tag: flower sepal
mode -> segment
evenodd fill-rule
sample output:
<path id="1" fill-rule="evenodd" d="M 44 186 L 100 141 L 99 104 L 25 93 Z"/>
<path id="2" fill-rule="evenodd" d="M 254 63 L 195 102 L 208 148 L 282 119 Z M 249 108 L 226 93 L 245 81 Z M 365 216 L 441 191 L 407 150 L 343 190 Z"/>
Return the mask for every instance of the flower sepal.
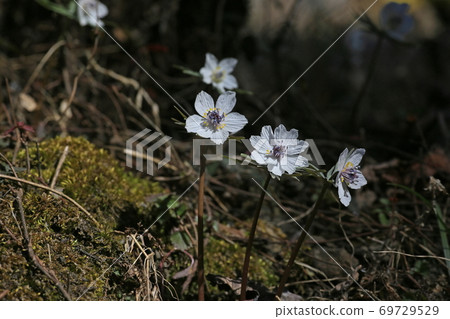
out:
<path id="1" fill-rule="evenodd" d="M 326 170 L 320 169 L 311 163 L 309 162 L 307 167 L 301 167 L 297 168 L 295 173 L 291 176 L 298 177 L 304 177 L 306 176 L 318 178 L 326 180 L 324 173 L 326 172 Z"/>

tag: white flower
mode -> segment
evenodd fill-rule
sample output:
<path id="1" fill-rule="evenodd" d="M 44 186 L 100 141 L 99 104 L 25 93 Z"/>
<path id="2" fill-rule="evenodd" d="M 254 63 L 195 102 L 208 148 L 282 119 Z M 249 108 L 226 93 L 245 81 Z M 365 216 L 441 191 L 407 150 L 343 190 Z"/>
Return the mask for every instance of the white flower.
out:
<path id="1" fill-rule="evenodd" d="M 202 90 L 197 96 L 195 102 L 195 109 L 201 115 L 191 115 L 186 120 L 186 131 L 195 133 L 202 137 L 209 138 L 216 144 L 223 144 L 227 139 L 230 133 L 234 133 L 242 129 L 248 122 L 244 116 L 236 112 L 231 112 L 236 102 L 236 92 L 226 92 L 220 95 L 215 106 L 211 96 Z"/>
<path id="2" fill-rule="evenodd" d="M 395 2 L 390 2 L 383 7 L 380 14 L 380 21 L 381 29 L 386 32 L 387 35 L 392 38 L 399 41 L 403 41 L 407 34 L 413 29 L 414 25 L 414 20 L 412 16 L 408 13 L 410 6 L 405 3 L 400 4 Z"/>
<path id="3" fill-rule="evenodd" d="M 108 8 L 104 4 L 97 0 L 78 0 L 78 19 L 81 26 L 91 25 L 92 26 L 97 26 L 97 22 L 99 26 L 104 26 L 104 22 L 100 19 L 103 18 L 108 14 Z"/>
<path id="4" fill-rule="evenodd" d="M 354 189 L 358 189 L 367 184 L 367 182 L 361 171 L 360 171 L 358 166 L 361 161 L 363 156 L 365 153 L 365 149 L 361 148 L 353 150 L 349 153 L 347 147 L 340 155 L 339 159 L 335 167 L 334 172 L 338 172 L 335 182 L 335 186 L 338 188 L 338 192 L 339 198 L 342 204 L 346 206 L 350 205 L 351 196 L 348 188 Z"/>
<path id="5" fill-rule="evenodd" d="M 231 58 L 226 58 L 218 62 L 217 58 L 211 53 L 206 53 L 206 59 L 205 66 L 200 69 L 200 73 L 203 77 L 203 82 L 207 84 L 212 84 L 219 92 L 223 93 L 226 89 L 231 90 L 239 87 L 236 79 L 231 73 L 234 69 L 238 61 L 237 59 Z"/>
<path id="6" fill-rule="evenodd" d="M 267 165 L 268 171 L 280 177 L 285 171 L 289 174 L 294 173 L 297 167 L 304 167 L 308 166 L 308 160 L 299 154 L 304 152 L 309 146 L 306 141 L 298 140 L 298 131 L 294 129 L 287 131 L 284 125 L 278 126 L 273 133 L 270 125 L 262 127 L 261 136 L 250 136 L 250 142 L 254 149 L 251 154 L 251 158 L 261 165 Z"/>

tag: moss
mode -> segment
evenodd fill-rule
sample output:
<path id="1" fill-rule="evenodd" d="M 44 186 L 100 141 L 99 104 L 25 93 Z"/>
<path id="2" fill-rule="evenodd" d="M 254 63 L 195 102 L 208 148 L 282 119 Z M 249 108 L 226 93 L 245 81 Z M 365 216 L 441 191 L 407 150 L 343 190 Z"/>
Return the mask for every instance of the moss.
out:
<path id="1" fill-rule="evenodd" d="M 159 185 L 146 179 L 139 178 L 125 171 L 118 161 L 112 158 L 107 151 L 98 148 L 83 138 L 66 137 L 49 140 L 40 144 L 40 155 L 38 159 L 36 148 L 30 146 L 31 170 L 28 174 L 22 173 L 21 177 L 32 181 L 49 183 L 55 172 L 56 165 L 65 147 L 69 145 L 69 153 L 59 174 L 56 186 L 88 210 L 102 226 L 98 227 L 70 202 L 36 187 L 24 186 L 23 204 L 28 228 L 35 253 L 45 266 L 53 271 L 59 280 L 75 298 L 83 294 L 82 299 L 95 300 L 104 300 L 115 299 L 118 291 L 124 300 L 134 295 L 134 287 L 122 284 L 123 276 L 110 275 L 116 273 L 125 273 L 132 262 L 131 257 L 123 254 L 125 237 L 114 230 L 132 222 L 126 222 L 127 216 L 133 215 L 135 220 L 146 214 L 151 215 L 153 203 L 147 199 L 163 191 Z M 15 185 L 5 181 L 0 181 L 0 194 L 3 194 L 0 206 L 0 291 L 9 290 L 4 299 L 11 300 L 59 300 L 63 298 L 59 291 L 49 279 L 30 262 L 21 234 L 18 212 L 10 187 Z M 25 166 L 25 151 L 20 151 L 18 158 L 18 166 Z M 114 265 L 105 276 L 101 276 L 116 258 L 123 255 L 121 261 Z M 39 165 L 43 179 L 39 178 Z M 95 284 L 86 292 L 91 282 Z"/>
<path id="2" fill-rule="evenodd" d="M 225 277 L 236 278 L 240 277 L 243 262 L 245 254 L 245 248 L 237 244 L 232 244 L 220 239 L 217 239 L 212 237 L 205 249 L 205 273 L 218 274 Z M 263 284 L 267 287 L 275 286 L 278 281 L 278 277 L 274 273 L 272 263 L 263 257 L 252 254 L 250 258 L 249 275 L 250 280 L 261 282 Z"/>

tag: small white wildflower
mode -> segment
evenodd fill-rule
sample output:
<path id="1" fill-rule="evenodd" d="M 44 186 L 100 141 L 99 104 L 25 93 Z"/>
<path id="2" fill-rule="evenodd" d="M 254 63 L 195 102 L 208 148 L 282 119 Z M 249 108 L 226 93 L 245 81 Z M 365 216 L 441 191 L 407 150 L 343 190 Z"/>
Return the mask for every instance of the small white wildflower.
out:
<path id="1" fill-rule="evenodd" d="M 302 140 L 298 140 L 298 131 L 294 129 L 287 131 L 284 125 L 279 125 L 273 133 L 271 126 L 268 125 L 263 127 L 261 131 L 261 136 L 250 136 L 250 142 L 254 149 L 251 154 L 251 158 L 261 165 L 267 165 L 268 171 L 280 177 L 285 172 L 291 174 L 295 172 L 296 168 L 308 166 L 308 160 L 299 154 L 304 152 L 309 146 L 307 142 Z"/>
<path id="2" fill-rule="evenodd" d="M 338 172 L 335 182 L 335 186 L 338 188 L 338 192 L 339 198 L 342 204 L 346 206 L 350 205 L 351 196 L 348 188 L 354 189 L 358 189 L 367 184 L 367 182 L 361 171 L 360 171 L 358 166 L 361 161 L 363 156 L 365 153 L 365 149 L 361 148 L 353 150 L 349 153 L 347 147 L 340 155 L 339 159 L 335 167 L 334 172 Z"/>
<path id="3" fill-rule="evenodd" d="M 392 38 L 399 41 L 403 41 L 408 33 L 413 29 L 414 25 L 414 20 L 412 16 L 408 12 L 410 7 L 409 4 L 403 3 L 390 2 L 382 8 L 380 15 L 380 21 L 381 29 L 386 32 L 387 35 Z"/>
<path id="4" fill-rule="evenodd" d="M 197 96 L 195 102 L 195 109 L 201 115 L 191 115 L 186 120 L 186 131 L 195 133 L 202 137 L 209 138 L 216 144 L 223 144 L 227 139 L 230 133 L 234 133 L 242 129 L 248 122 L 244 116 L 236 112 L 231 112 L 236 103 L 236 92 L 226 92 L 220 95 L 215 106 L 211 96 L 202 90 Z"/>
<path id="5" fill-rule="evenodd" d="M 211 53 L 206 53 L 206 59 L 205 66 L 200 69 L 200 73 L 203 77 L 203 82 L 207 84 L 212 84 L 219 92 L 223 93 L 226 89 L 231 90 L 239 87 L 236 79 L 231 73 L 234 69 L 238 61 L 237 59 L 231 58 L 226 58 L 218 62 L 217 58 Z"/>
<path id="6" fill-rule="evenodd" d="M 109 12 L 107 6 L 97 0 L 78 0 L 78 19 L 81 26 L 91 25 L 92 26 L 97 26 L 97 22 L 99 26 L 105 26 L 101 19 L 105 17 Z"/>

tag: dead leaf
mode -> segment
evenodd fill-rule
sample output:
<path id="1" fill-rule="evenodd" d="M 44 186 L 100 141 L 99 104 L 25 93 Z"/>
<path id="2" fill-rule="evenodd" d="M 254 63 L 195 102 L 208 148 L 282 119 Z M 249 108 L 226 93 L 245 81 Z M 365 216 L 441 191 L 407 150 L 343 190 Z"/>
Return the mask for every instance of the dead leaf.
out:
<path id="1" fill-rule="evenodd" d="M 38 109 L 38 105 L 36 101 L 29 95 L 24 93 L 20 93 L 19 96 L 19 105 L 23 108 L 29 112 L 32 112 Z"/>

